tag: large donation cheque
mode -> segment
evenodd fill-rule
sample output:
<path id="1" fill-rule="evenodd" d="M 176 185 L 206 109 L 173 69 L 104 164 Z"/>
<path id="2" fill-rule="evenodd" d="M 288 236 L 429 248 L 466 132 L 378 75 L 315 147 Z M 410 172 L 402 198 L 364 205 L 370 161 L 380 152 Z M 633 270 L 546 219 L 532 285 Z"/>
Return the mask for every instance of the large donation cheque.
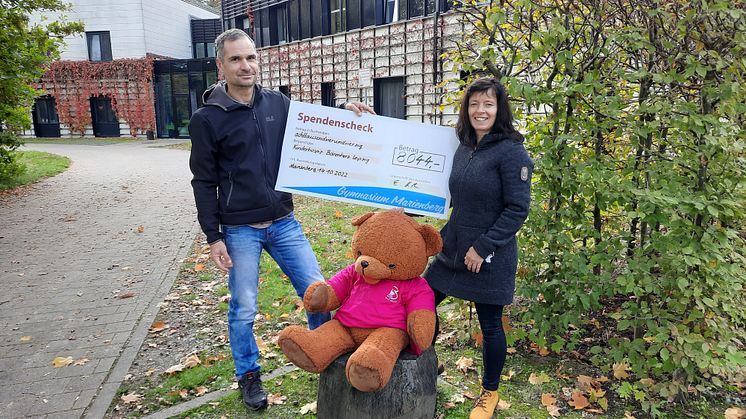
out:
<path id="1" fill-rule="evenodd" d="M 447 219 L 450 202 L 448 183 L 454 153 L 458 142 L 453 128 L 366 114 L 359 116 L 347 110 L 291 101 L 285 134 L 279 173 L 275 190 L 383 208 L 400 207 L 411 213 Z"/>

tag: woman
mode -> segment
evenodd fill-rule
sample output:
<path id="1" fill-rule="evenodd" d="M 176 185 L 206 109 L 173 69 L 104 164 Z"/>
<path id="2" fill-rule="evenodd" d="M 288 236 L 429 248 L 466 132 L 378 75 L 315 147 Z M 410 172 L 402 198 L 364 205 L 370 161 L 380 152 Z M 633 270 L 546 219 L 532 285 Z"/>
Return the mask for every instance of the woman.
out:
<path id="1" fill-rule="evenodd" d="M 448 296 L 452 296 L 474 302 L 483 336 L 483 373 L 481 394 L 470 414 L 470 419 L 491 418 L 498 401 L 497 390 L 507 351 L 507 345 L 501 318 L 504 306 L 512 303 L 515 286 L 515 275 L 518 261 L 516 234 L 526 219 L 529 210 L 531 175 L 534 166 L 523 145 L 523 136 L 515 130 L 505 88 L 496 80 L 489 78 L 475 80 L 467 89 L 462 100 L 456 131 L 460 144 L 455 154 L 449 184 L 453 208 L 449 221 L 441 231 L 444 245 L 424 276 L 436 295 L 436 306 Z"/>

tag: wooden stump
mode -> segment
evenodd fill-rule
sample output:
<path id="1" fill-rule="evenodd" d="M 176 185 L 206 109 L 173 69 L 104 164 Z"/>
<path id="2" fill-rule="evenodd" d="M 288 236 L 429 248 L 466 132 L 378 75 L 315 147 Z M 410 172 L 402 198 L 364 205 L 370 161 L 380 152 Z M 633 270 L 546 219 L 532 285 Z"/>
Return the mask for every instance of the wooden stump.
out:
<path id="1" fill-rule="evenodd" d="M 384 388 L 376 392 L 361 392 L 350 385 L 345 376 L 345 367 L 350 354 L 345 354 L 334 361 L 320 376 L 317 405 L 317 419 L 430 419 L 434 417 L 437 393 L 436 387 L 437 377 L 437 358 L 434 348 L 430 347 L 418 357 L 408 352 L 403 352 L 398 359 L 389 382 Z"/>

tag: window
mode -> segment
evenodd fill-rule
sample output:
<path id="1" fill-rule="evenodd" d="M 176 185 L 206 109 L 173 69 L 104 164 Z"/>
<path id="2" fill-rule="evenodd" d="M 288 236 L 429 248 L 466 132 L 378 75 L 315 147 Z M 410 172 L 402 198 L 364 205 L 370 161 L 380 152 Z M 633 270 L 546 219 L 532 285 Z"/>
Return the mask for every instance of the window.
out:
<path id="1" fill-rule="evenodd" d="M 86 32 L 89 60 L 92 61 L 112 61 L 112 55 L 110 37 L 110 33 L 107 31 L 103 31 L 99 32 Z"/>
<path id="2" fill-rule="evenodd" d="M 273 36 L 272 44 L 274 45 L 287 43 L 288 39 L 288 29 L 287 24 L 288 20 L 286 4 L 285 2 L 270 9 L 270 19 L 275 24 L 271 25 L 275 28 L 276 32 Z"/>
<path id="3" fill-rule="evenodd" d="M 360 0 L 346 0 L 347 16 L 347 30 L 357 29 L 361 27 L 360 12 Z"/>
<path id="4" fill-rule="evenodd" d="M 310 0 L 299 0 L 300 10 L 300 33 L 301 39 L 306 39 L 311 37 L 311 5 Z"/>
<path id="5" fill-rule="evenodd" d="M 376 24 L 376 0 L 361 0 L 361 7 L 362 27 L 372 26 Z M 377 3 L 382 4 L 380 0 L 378 0 Z"/>
<path id="6" fill-rule="evenodd" d="M 300 40 L 300 23 L 299 4 L 299 0 L 289 0 L 287 4 L 288 21 L 289 26 L 288 31 L 289 37 L 289 41 L 293 41 Z"/>
<path id="7" fill-rule="evenodd" d="M 424 0 L 407 0 L 408 6 L 408 17 L 411 18 L 416 17 L 423 16 L 425 12 L 424 7 Z"/>
<path id="8" fill-rule="evenodd" d="M 330 0 L 330 17 L 331 33 L 337 33 L 346 31 L 346 7 L 345 0 Z"/>
<path id="9" fill-rule="evenodd" d="M 384 7 L 385 7 L 384 14 L 384 19 L 382 23 L 389 23 L 394 22 L 398 20 L 398 16 L 395 15 L 396 0 L 385 0 Z"/>
<path id="10" fill-rule="evenodd" d="M 198 42 L 193 44 L 193 58 L 205 58 L 206 56 L 206 48 L 205 43 Z"/>
<path id="11" fill-rule="evenodd" d="M 333 83 L 321 83 L 321 104 L 324 106 L 335 107 L 334 87 Z"/>
<path id="12" fill-rule="evenodd" d="M 281 85 L 281 86 L 277 89 L 289 99 L 291 98 L 289 86 L 285 85 Z"/>
<path id="13" fill-rule="evenodd" d="M 324 13 L 322 7 L 322 0 L 311 0 L 311 6 L 313 13 L 311 14 L 312 22 L 312 36 L 314 37 L 322 35 L 329 31 L 324 30 L 323 20 Z"/>
<path id="14" fill-rule="evenodd" d="M 374 110 L 379 115 L 403 119 L 406 117 L 405 108 L 405 98 L 404 77 L 392 77 L 390 78 L 374 79 Z"/>

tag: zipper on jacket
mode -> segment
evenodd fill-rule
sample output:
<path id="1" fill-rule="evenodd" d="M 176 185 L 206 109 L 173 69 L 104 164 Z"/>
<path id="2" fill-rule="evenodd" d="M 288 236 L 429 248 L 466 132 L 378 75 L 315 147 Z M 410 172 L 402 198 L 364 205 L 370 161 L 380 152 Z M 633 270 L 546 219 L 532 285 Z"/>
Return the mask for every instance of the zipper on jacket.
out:
<path id="1" fill-rule="evenodd" d="M 229 185 L 230 185 L 226 203 L 226 208 L 229 207 L 231 199 L 233 188 L 234 186 L 232 176 L 232 171 L 229 171 L 228 174 L 229 181 Z"/>
<path id="2" fill-rule="evenodd" d="M 464 176 L 476 152 L 476 147 L 470 151 L 469 158 L 466 164 L 461 172 L 461 174 L 458 186 L 459 192 L 459 196 L 463 195 L 461 191 L 464 179 Z M 457 261 L 458 253 L 456 252 L 454 256 L 454 262 L 453 267 L 457 266 Z M 458 214 L 454 212 L 451 217 L 453 218 Z M 454 275 L 455 278 L 455 272 Z"/>
<path id="3" fill-rule="evenodd" d="M 254 107 L 251 107 L 252 115 L 253 119 L 257 128 L 257 132 L 259 133 L 259 141 L 260 149 L 262 153 L 262 159 L 265 177 L 265 187 L 268 193 L 268 197 L 272 197 L 272 190 L 267 183 L 269 180 L 269 175 L 266 160 L 266 152 L 265 152 L 262 139 L 263 139 L 263 135 L 260 124 L 258 123 L 256 113 Z"/>

